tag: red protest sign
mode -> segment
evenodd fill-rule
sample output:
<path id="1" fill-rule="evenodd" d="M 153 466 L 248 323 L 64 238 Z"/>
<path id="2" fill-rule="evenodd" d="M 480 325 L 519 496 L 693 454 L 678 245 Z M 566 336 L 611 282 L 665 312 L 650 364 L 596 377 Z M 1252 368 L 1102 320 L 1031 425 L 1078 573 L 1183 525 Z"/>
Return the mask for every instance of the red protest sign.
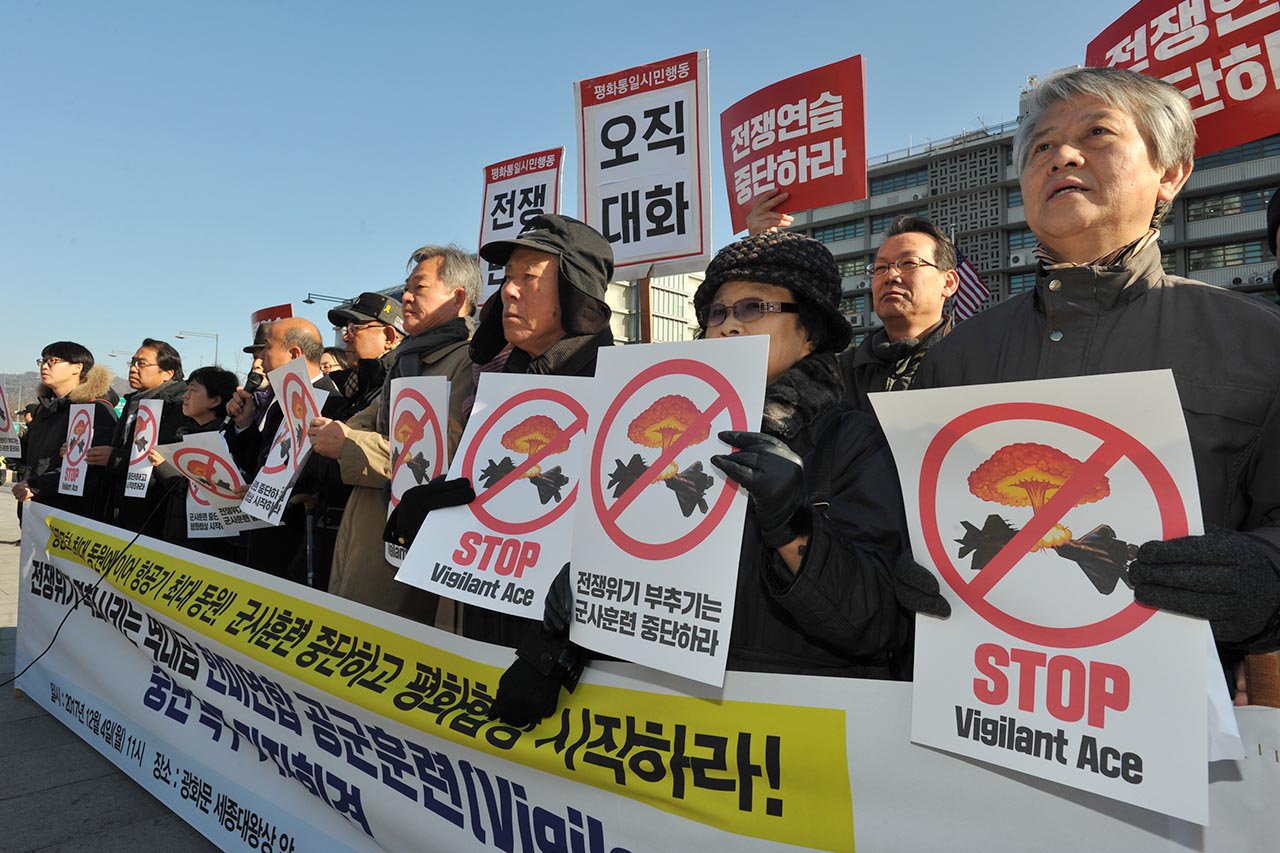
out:
<path id="1" fill-rule="evenodd" d="M 130 466 L 140 463 L 148 454 L 157 441 L 158 435 L 158 422 L 152 410 L 146 406 L 140 406 L 137 413 L 134 435 L 134 448 L 136 452 L 130 459 Z"/>
<path id="2" fill-rule="evenodd" d="M 434 408 L 423 394 L 413 388 L 403 388 L 393 401 L 392 412 L 399 412 L 391 429 L 392 479 L 393 486 L 402 467 L 407 466 L 416 485 L 422 485 L 434 476 L 445 471 L 445 432 Z M 390 499 L 391 507 L 398 506 L 403 489 L 392 488 Z M 429 458 L 421 452 L 420 445 L 425 445 L 430 454 Z"/>
<path id="3" fill-rule="evenodd" d="M 237 491 L 245 486 L 238 471 L 224 459 L 204 448 L 181 448 L 173 454 L 173 464 L 186 476 L 191 480 L 192 492 L 198 502 L 207 506 L 209 502 L 202 499 L 195 488 L 197 483 L 212 494 L 223 499 L 238 499 Z"/>
<path id="4" fill-rule="evenodd" d="M 919 492 L 921 524 L 928 554 L 948 585 L 984 620 L 1007 633 L 1025 641 L 1058 648 L 1080 648 L 1096 646 L 1124 636 L 1146 622 L 1155 611 L 1132 601 L 1114 613 L 1093 623 L 1077 626 L 1050 626 L 1033 623 L 1000 609 L 988 600 L 991 592 L 1112 466 L 1125 459 L 1132 463 L 1151 489 L 1160 517 L 1163 539 L 1188 535 L 1188 520 L 1176 484 L 1164 465 L 1149 448 L 1120 428 L 1097 417 L 1070 408 L 1038 403 L 1019 402 L 989 405 L 964 413 L 943 427 L 932 440 L 922 461 Z M 1100 439 L 1102 444 L 1074 471 L 1024 527 L 1013 536 L 971 581 L 964 578 L 952 560 L 941 532 L 938 516 L 940 472 L 949 452 L 970 433 L 982 427 L 1008 421 L 1037 421 L 1064 425 Z"/>
<path id="5" fill-rule="evenodd" d="M 1197 125 L 1197 157 L 1280 132 L 1280 3 L 1257 0 L 1201 0 L 1192 3 L 1175 0 L 1143 0 L 1128 11 L 1087 45 L 1086 64 L 1093 67 L 1115 66 L 1162 78 L 1179 88 L 1190 100 Z"/>
<path id="6" fill-rule="evenodd" d="M 734 233 L 747 229 L 746 218 L 760 194 L 776 189 L 789 192 L 786 210 L 813 209 L 867 197 L 865 122 L 865 63 L 860 55 L 790 77 L 758 91 L 734 104 L 721 114 L 722 152 Z"/>

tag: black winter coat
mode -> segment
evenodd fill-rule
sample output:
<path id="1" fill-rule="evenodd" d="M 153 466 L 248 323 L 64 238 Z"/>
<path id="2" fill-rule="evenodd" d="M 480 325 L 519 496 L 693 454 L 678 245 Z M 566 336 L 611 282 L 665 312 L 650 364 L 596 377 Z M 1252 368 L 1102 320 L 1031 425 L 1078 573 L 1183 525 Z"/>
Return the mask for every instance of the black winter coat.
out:
<path id="1" fill-rule="evenodd" d="M 80 496 L 61 495 L 58 491 L 62 463 L 61 448 L 65 442 L 72 403 L 95 403 L 91 446 L 107 445 L 111 441 L 116 421 L 114 406 L 115 396 L 110 387 L 112 379 L 110 372 L 100 365 L 96 365 L 85 374 L 81 384 L 61 398 L 44 397 L 28 429 L 24 460 L 27 482 L 36 494 L 34 499 L 40 503 L 80 515 L 91 516 L 101 482 L 103 469 L 99 466 L 88 466 L 84 493 Z"/>

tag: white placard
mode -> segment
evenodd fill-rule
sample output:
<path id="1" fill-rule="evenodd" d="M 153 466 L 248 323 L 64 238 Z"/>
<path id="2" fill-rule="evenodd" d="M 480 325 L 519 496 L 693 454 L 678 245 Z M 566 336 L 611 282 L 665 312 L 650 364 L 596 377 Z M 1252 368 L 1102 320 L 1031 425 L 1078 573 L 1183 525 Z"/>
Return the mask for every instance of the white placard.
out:
<path id="1" fill-rule="evenodd" d="M 243 512 L 274 525 L 279 525 L 293 486 L 311 450 L 311 444 L 307 428 L 312 419 L 318 418 L 329 392 L 312 386 L 306 361 L 301 356 L 268 374 L 271 388 L 275 391 L 273 405 L 279 405 L 284 415 L 271 444 L 266 461 L 255 477 L 242 504 Z"/>
<path id="2" fill-rule="evenodd" d="M 395 579 L 474 606 L 541 619 L 546 590 L 569 556 L 574 513 L 583 494 L 580 487 L 586 443 L 587 411 L 581 402 L 595 383 L 591 378 L 485 373 L 480 376 L 474 407 L 449 473 L 451 478 L 467 477 L 478 495 L 471 504 L 433 511 L 424 522 Z"/>
<path id="3" fill-rule="evenodd" d="M 579 147 L 582 219 L 606 237 L 613 248 L 617 278 L 685 273 L 704 270 L 711 257 L 711 189 L 707 54 L 704 50 L 574 83 L 575 109 Z"/>
<path id="4" fill-rule="evenodd" d="M 203 432 L 186 435 L 181 443 L 162 446 L 158 451 L 189 480 L 186 499 L 187 533 L 190 538 L 217 538 L 235 536 L 239 531 L 264 528 L 270 525 L 243 512 L 239 495 L 246 485 L 231 455 L 222 432 Z"/>
<path id="5" fill-rule="evenodd" d="M 94 410 L 95 404 L 71 404 L 65 443 L 65 455 L 62 462 L 58 492 L 62 494 L 77 496 L 83 495 L 87 473 L 87 452 L 93 441 Z"/>
<path id="6" fill-rule="evenodd" d="M 392 380 L 389 434 L 391 469 L 390 495 L 388 503 L 388 518 L 398 505 L 405 491 L 426 482 L 449 469 L 448 440 L 450 380 L 443 376 L 398 377 Z M 384 553 L 389 564 L 401 566 L 406 549 L 396 544 L 385 543 Z"/>
<path id="7" fill-rule="evenodd" d="M 20 438 L 17 425 L 14 421 L 2 386 L 0 386 L 0 456 L 20 457 L 22 454 Z"/>
<path id="8" fill-rule="evenodd" d="M 539 213 L 559 214 L 561 210 L 561 190 L 564 147 L 524 155 L 484 167 L 485 180 L 479 246 L 483 246 L 490 241 L 515 238 Z M 505 269 L 480 258 L 484 279 L 481 304 L 499 290 L 505 279 Z"/>
<path id="9" fill-rule="evenodd" d="M 152 465 L 150 459 L 150 451 L 158 442 L 160 424 L 163 412 L 163 401 L 157 399 L 139 400 L 134 420 L 132 441 L 129 446 L 129 458 L 124 493 L 125 497 L 145 498 L 152 473 Z"/>
<path id="10" fill-rule="evenodd" d="M 870 398 L 895 454 L 917 560 L 935 570 L 954 613 L 948 620 L 918 617 L 912 735 L 914 741 L 1204 824 L 1207 817 L 1207 623 L 1138 605 L 1128 584 L 1127 565 L 1141 543 L 1202 532 L 1195 473 L 1186 428 L 1170 371 L 1149 372 L 877 394 Z"/>
<path id="11" fill-rule="evenodd" d="M 723 429 L 758 431 L 762 416 L 769 338 L 746 335 L 738 338 L 602 349 L 589 401 L 590 418 L 587 484 L 575 526 L 572 552 L 576 618 L 570 630 L 573 641 L 588 648 L 710 684 L 723 683 L 748 495 L 709 462 L 712 455 L 733 451 L 716 437 Z"/>

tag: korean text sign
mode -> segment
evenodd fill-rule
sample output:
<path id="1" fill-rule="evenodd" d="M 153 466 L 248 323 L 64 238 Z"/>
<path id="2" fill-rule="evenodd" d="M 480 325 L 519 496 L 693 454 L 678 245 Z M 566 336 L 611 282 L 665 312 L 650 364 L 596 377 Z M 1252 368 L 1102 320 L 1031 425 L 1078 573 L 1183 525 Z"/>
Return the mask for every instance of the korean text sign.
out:
<path id="1" fill-rule="evenodd" d="M 581 172 L 581 203 L 582 219 L 605 236 L 612 246 L 618 278 L 647 275 L 653 265 L 657 275 L 703 270 L 710 259 L 711 221 L 707 51 L 701 51 L 581 81 L 574 85 Z"/>
<path id="2" fill-rule="evenodd" d="M 479 246 L 497 240 L 514 238 L 538 215 L 545 213 L 561 213 L 561 194 L 564 148 L 560 147 L 510 159 L 484 167 L 484 191 Z M 485 280 L 483 286 L 482 303 L 499 290 L 504 280 L 504 268 L 481 259 Z"/>
<path id="3" fill-rule="evenodd" d="M 87 452 L 93 441 L 93 416 L 94 404 L 77 403 L 71 406 L 65 442 L 65 455 L 62 461 L 58 490 L 61 494 L 80 496 L 84 494 L 85 482 L 88 473 Z"/>
<path id="4" fill-rule="evenodd" d="M 787 78 L 758 91 L 729 107 L 720 116 L 721 146 L 734 233 L 747 229 L 746 217 L 760 194 L 776 189 L 788 192 L 787 210 L 814 209 L 867 197 L 865 122 L 865 60 L 859 55 Z"/>
<path id="5" fill-rule="evenodd" d="M 912 741 L 1200 823 L 1207 817 L 1207 699 L 1209 643 L 1207 622 L 1145 607 L 1135 601 L 1127 567 L 1141 543 L 1200 533 L 1199 496 L 1187 433 L 1171 372 L 1162 371 L 876 394 L 871 398 L 898 464 L 915 558 L 934 570 L 953 609 L 950 619 L 917 618 Z"/>
<path id="6" fill-rule="evenodd" d="M 1132 8 L 1087 45 L 1086 64 L 1094 67 L 1117 66 L 1164 79 L 1182 91 L 1191 102 L 1198 132 L 1196 156 L 1201 156 L 1280 132 L 1280 2 L 1269 0 L 1144 0 Z"/>

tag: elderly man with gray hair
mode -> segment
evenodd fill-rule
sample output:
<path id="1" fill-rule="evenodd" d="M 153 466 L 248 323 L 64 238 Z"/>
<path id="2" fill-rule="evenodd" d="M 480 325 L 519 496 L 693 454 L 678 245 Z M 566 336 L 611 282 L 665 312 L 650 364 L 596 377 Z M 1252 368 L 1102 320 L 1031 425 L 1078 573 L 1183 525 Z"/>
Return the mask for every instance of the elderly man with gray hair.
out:
<path id="1" fill-rule="evenodd" d="M 1120 69 L 1084 68 L 1055 73 L 1030 94 L 1030 107 L 1013 142 L 1028 224 L 1039 240 L 1037 282 L 1033 291 L 1014 297 L 963 323 L 928 352 L 914 387 L 923 388 L 1163 369 L 1173 371 L 1190 438 L 1206 534 L 1142 544 L 1128 570 L 1139 603 L 1208 619 L 1225 665 L 1232 668 L 1244 653 L 1280 648 L 1280 324 L 1280 312 L 1263 300 L 1164 273 L 1158 239 L 1160 222 L 1191 174 L 1196 131 L 1188 101 L 1172 84 Z"/>
<path id="2" fill-rule="evenodd" d="M 394 351 L 394 360 L 387 371 L 380 396 L 346 423 L 316 419 L 310 426 L 314 450 L 339 462 L 343 482 L 353 487 L 339 528 L 328 592 L 428 624 L 435 622 L 438 596 L 394 580 L 396 569 L 385 559 L 382 534 L 386 519 L 391 469 L 389 434 L 392 380 L 399 377 L 444 376 L 450 380 L 448 443 L 450 456 L 456 448 L 465 424 L 463 405 L 473 390 L 468 321 L 481 292 L 481 272 L 474 257 L 457 246 L 425 246 L 416 250 L 409 259 L 410 270 L 402 297 L 403 329 L 408 336 Z"/>

